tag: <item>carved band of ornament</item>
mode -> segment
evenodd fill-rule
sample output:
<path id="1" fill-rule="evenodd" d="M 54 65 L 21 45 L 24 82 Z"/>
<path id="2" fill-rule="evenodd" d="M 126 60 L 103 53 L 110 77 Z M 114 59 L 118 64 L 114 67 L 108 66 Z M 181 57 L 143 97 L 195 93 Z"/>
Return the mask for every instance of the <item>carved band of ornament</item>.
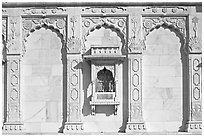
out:
<path id="1" fill-rule="evenodd" d="M 21 10 L 23 11 L 23 14 L 31 15 L 42 14 L 53 14 L 66 13 L 67 9 L 59 7 L 55 8 L 49 9 L 38 9 L 34 8 L 36 9 L 30 8 L 25 9 Z"/>
<path id="2" fill-rule="evenodd" d="M 110 7 L 112 8 L 107 7 L 103 8 L 105 7 L 101 8 L 97 8 L 97 7 L 92 8 L 94 7 L 90 7 L 86 8 L 83 8 L 82 11 L 88 13 L 86 12 L 97 13 L 120 13 L 126 11 L 126 8 L 120 7 Z"/>
<path id="3" fill-rule="evenodd" d="M 144 12 L 160 13 L 174 13 L 181 12 L 179 13 L 183 12 L 185 13 L 186 11 L 187 13 L 187 8 L 183 7 L 146 7 L 148 8 L 144 8 L 143 11 Z"/>
<path id="4" fill-rule="evenodd" d="M 62 29 L 65 28 L 66 24 L 66 19 L 64 18 L 33 18 L 29 19 L 24 19 L 23 22 L 23 28 L 26 30 L 36 29 L 34 27 L 38 26 L 39 25 L 45 25 L 43 24 L 49 25 L 53 25 L 57 27 L 58 29 Z"/>
<path id="5" fill-rule="evenodd" d="M 156 26 L 160 26 L 164 25 L 173 26 L 176 28 L 183 34 L 184 38 L 186 37 L 186 18 L 184 17 L 145 17 L 143 20 L 143 26 L 146 33 L 146 35 L 148 35 L 150 31 L 156 27 Z"/>

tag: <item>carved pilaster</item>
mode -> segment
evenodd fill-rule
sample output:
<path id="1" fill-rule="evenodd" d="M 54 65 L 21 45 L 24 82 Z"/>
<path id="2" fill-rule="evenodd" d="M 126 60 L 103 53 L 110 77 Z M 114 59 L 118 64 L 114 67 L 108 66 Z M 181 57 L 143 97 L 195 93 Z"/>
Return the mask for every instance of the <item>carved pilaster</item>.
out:
<path id="1" fill-rule="evenodd" d="M 64 132 L 70 132 L 83 131 L 83 125 L 81 121 L 81 115 L 82 111 L 81 104 L 81 94 L 82 86 L 81 79 L 82 77 L 81 58 L 80 54 L 68 54 L 67 59 L 67 120 L 65 124 L 65 127 Z"/>
<path id="2" fill-rule="evenodd" d="M 201 132 L 202 130 L 202 89 L 201 85 L 202 81 L 202 68 L 201 70 L 202 62 L 202 55 L 200 54 L 190 54 L 189 57 L 190 81 L 190 109 L 189 120 L 187 123 L 187 128 L 188 132 Z"/>
<path id="3" fill-rule="evenodd" d="M 145 124 L 143 120 L 142 101 L 142 61 L 141 54 L 130 54 L 128 55 L 128 59 L 129 83 L 129 94 L 128 98 L 129 104 L 129 114 L 128 121 L 126 129 L 126 132 L 136 132 L 145 131 Z"/>
<path id="4" fill-rule="evenodd" d="M 190 102 L 189 120 L 187 123 L 187 131 L 190 132 L 202 132 L 202 43 L 200 38 L 197 33 L 197 27 L 198 21 L 199 21 L 197 17 L 193 17 L 192 20 L 193 28 L 193 32 L 192 36 L 189 41 L 189 74 L 190 80 L 189 78 L 190 90 Z"/>
<path id="5" fill-rule="evenodd" d="M 5 96 L 6 100 L 5 102 L 6 102 L 4 110 L 6 110 L 4 120 L 3 127 L 3 132 L 10 132 L 10 133 L 14 132 L 18 132 L 23 130 L 22 126 L 24 125 L 21 122 L 21 117 L 20 98 L 20 64 L 19 55 L 10 55 L 8 56 L 7 57 L 7 91 Z"/>

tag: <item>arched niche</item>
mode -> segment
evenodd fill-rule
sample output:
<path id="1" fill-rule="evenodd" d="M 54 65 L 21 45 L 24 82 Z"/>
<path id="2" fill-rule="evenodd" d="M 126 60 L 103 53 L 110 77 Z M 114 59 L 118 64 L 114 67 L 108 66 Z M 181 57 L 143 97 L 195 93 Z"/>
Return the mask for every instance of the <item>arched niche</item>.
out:
<path id="1" fill-rule="evenodd" d="M 182 34 L 175 28 L 164 23 L 165 24 L 158 25 L 154 28 L 150 29 L 150 32 L 146 36 L 146 40 L 145 42 L 146 46 L 146 50 L 143 51 L 142 78 L 143 88 L 143 95 L 144 119 L 147 124 L 147 129 L 151 131 L 157 130 L 164 131 L 178 131 L 183 121 L 183 114 L 186 118 L 185 113 L 186 104 L 184 102 L 188 88 L 188 82 L 185 80 L 188 79 L 188 75 L 187 63 L 187 55 L 183 54 L 184 50 L 183 46 L 185 42 Z M 157 124 L 157 126 L 154 125 Z"/>
<path id="2" fill-rule="evenodd" d="M 64 64 L 66 64 L 62 58 L 63 58 L 61 51 L 63 46 L 61 34 L 58 34 L 58 31 L 49 28 L 48 26 L 42 25 L 42 27 L 34 31 L 31 30 L 30 36 L 26 38 L 25 47 L 26 45 L 26 51 L 23 56 L 21 60 L 21 96 L 23 111 L 22 113 L 23 117 L 23 122 L 26 123 L 32 122 L 37 123 L 43 122 L 49 124 L 51 121 L 57 124 L 52 128 L 58 129 L 62 119 L 62 108 L 63 88 L 65 79 L 63 75 L 64 71 L 65 71 Z M 40 128 L 44 128 L 49 131 L 48 127 L 41 125 Z"/>
<path id="3" fill-rule="evenodd" d="M 100 30 L 104 28 L 106 29 L 110 29 L 113 33 L 114 31 L 118 37 L 119 37 L 122 44 L 122 45 L 121 49 L 123 54 L 127 53 L 126 52 L 126 46 L 127 28 L 126 24 L 127 18 L 128 17 L 82 17 L 82 36 L 83 46 L 86 50 L 86 52 L 89 48 L 86 43 L 88 40 L 88 39 L 92 33 L 96 31 L 96 30 Z"/>

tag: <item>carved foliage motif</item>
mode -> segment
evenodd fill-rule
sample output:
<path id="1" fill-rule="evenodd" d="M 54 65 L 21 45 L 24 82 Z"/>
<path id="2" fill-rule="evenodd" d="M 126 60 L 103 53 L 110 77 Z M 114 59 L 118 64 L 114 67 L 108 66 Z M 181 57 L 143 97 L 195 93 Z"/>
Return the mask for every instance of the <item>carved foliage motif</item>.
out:
<path id="1" fill-rule="evenodd" d="M 192 120 L 195 121 L 201 121 L 202 119 L 202 108 L 201 104 L 194 104 L 192 107 Z"/>
<path id="2" fill-rule="evenodd" d="M 198 30 L 197 26 L 199 19 L 197 17 L 193 17 L 195 18 L 192 18 L 193 28 L 194 34 L 189 40 L 189 46 L 190 52 L 197 52 L 201 53 L 202 51 L 202 39 L 198 36 L 197 35 L 197 28 Z"/>
<path id="3" fill-rule="evenodd" d="M 19 47 L 16 45 L 14 44 L 16 44 L 18 39 L 16 37 L 17 30 L 16 26 L 17 28 L 17 23 L 20 23 L 18 22 L 16 17 L 13 17 L 9 19 L 8 22 L 8 26 L 10 26 L 6 28 L 8 32 L 5 33 L 8 33 L 6 39 L 7 37 L 7 42 L 6 42 L 7 44 L 6 45 L 7 53 L 16 53 L 18 51 Z M 10 29 L 7 29 L 8 28 Z"/>
<path id="4" fill-rule="evenodd" d="M 24 54 L 26 50 L 25 45 L 26 39 L 30 34 L 30 32 L 32 32 L 36 29 L 40 29 L 42 27 L 50 27 L 51 29 L 55 29 L 54 28 L 58 30 L 62 35 L 63 36 L 63 40 L 65 40 L 66 34 L 66 17 L 50 17 L 48 18 L 24 18 L 22 19 L 23 29 L 23 43 L 22 41 L 23 45 L 22 54 Z"/>
<path id="5" fill-rule="evenodd" d="M 134 16 L 131 20 L 132 25 L 133 25 L 132 29 L 133 35 L 130 39 L 129 37 L 128 46 L 128 52 L 131 53 L 142 53 L 142 50 L 144 50 L 146 46 L 145 45 L 144 41 L 140 39 L 139 40 L 137 36 L 139 35 L 140 29 L 138 28 L 137 30 L 137 23 L 138 25 L 137 21 L 138 22 L 136 18 Z"/>
<path id="6" fill-rule="evenodd" d="M 185 7 L 146 7 L 148 8 L 144 8 L 143 11 L 143 12 L 148 13 L 155 13 L 159 14 L 157 13 L 166 14 L 171 14 L 174 13 L 172 14 L 176 13 L 174 14 L 179 13 L 186 13 L 187 12 L 187 8 Z"/>
<path id="7" fill-rule="evenodd" d="M 70 53 L 79 53 L 83 50 L 81 46 L 81 40 L 79 38 L 75 37 L 71 37 L 67 39 L 67 44 L 66 42 L 67 48 L 67 52 Z"/>
<path id="8" fill-rule="evenodd" d="M 9 58 L 8 69 L 10 69 L 9 78 L 10 84 L 8 84 L 8 97 L 7 104 L 8 108 L 7 113 L 7 122 L 19 122 L 20 118 L 20 106 L 19 89 L 19 60 L 16 58 Z"/>
<path id="9" fill-rule="evenodd" d="M 31 15 L 44 14 L 59 14 L 66 13 L 67 9 L 61 7 L 57 7 L 57 8 L 48 9 L 44 9 L 30 8 L 25 9 L 21 10 L 23 11 L 23 14 Z"/>
<path id="10" fill-rule="evenodd" d="M 131 104 L 131 121 L 141 121 L 142 119 L 142 110 L 140 104 L 132 103 Z"/>
<path id="11" fill-rule="evenodd" d="M 178 30 L 182 34 L 184 39 L 186 39 L 186 17 L 144 17 L 143 19 L 143 23 L 144 37 L 146 37 L 152 29 L 156 28 L 158 26 L 166 25 L 168 26 L 172 26 Z"/>
<path id="12" fill-rule="evenodd" d="M 110 7 L 112 8 L 108 7 L 105 7 L 101 8 L 97 7 L 89 7 L 87 8 L 83 8 L 82 11 L 86 13 L 88 12 L 93 13 L 104 13 L 102 14 L 109 13 L 117 13 L 115 12 L 120 13 L 127 11 L 126 10 L 126 8 L 122 7 Z"/>

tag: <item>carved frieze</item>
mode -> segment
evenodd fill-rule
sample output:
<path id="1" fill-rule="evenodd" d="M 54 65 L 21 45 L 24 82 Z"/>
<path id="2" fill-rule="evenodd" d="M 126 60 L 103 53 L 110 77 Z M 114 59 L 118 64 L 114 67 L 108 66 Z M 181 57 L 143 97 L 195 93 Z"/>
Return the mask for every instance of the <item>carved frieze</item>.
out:
<path id="1" fill-rule="evenodd" d="M 152 6 L 151 7 L 147 7 L 143 9 L 144 14 L 145 13 L 160 14 L 176 14 L 181 13 L 179 14 L 183 13 L 187 13 L 188 9 L 185 7 L 177 6 L 179 7 L 173 6 L 175 7 L 165 6 L 167 7 L 162 6 L 158 7 Z"/>
<path id="2" fill-rule="evenodd" d="M 118 13 L 116 14 L 121 13 L 122 13 L 126 11 L 126 8 L 124 7 L 85 7 L 87 8 L 83 8 L 82 11 L 83 12 L 87 14 L 88 13 L 101 13 L 103 14 L 110 13 L 108 14 L 113 13 Z"/>
<path id="3" fill-rule="evenodd" d="M 66 8 L 59 7 L 55 7 L 57 8 L 44 8 L 42 9 L 38 8 L 40 9 L 36 8 L 30 8 L 22 9 L 22 14 L 31 15 L 35 15 L 39 14 L 42 15 L 43 14 L 44 15 L 49 14 L 53 15 L 52 14 L 56 15 L 54 14 L 58 15 L 56 14 L 64 14 L 68 11 L 67 10 Z"/>
<path id="4" fill-rule="evenodd" d="M 26 51 L 26 49 L 25 45 L 26 39 L 30 34 L 32 32 L 36 30 L 42 28 L 40 27 L 44 27 L 57 30 L 57 32 L 59 32 L 62 36 L 64 41 L 67 41 L 65 40 L 66 36 L 66 17 L 45 17 L 41 18 L 33 17 L 35 18 L 28 17 L 30 18 L 23 18 L 22 21 L 22 27 L 23 25 L 22 29 L 23 31 L 22 35 L 23 39 L 22 37 L 23 42 L 22 40 L 23 45 L 22 50 L 22 54 L 23 56 Z"/>

